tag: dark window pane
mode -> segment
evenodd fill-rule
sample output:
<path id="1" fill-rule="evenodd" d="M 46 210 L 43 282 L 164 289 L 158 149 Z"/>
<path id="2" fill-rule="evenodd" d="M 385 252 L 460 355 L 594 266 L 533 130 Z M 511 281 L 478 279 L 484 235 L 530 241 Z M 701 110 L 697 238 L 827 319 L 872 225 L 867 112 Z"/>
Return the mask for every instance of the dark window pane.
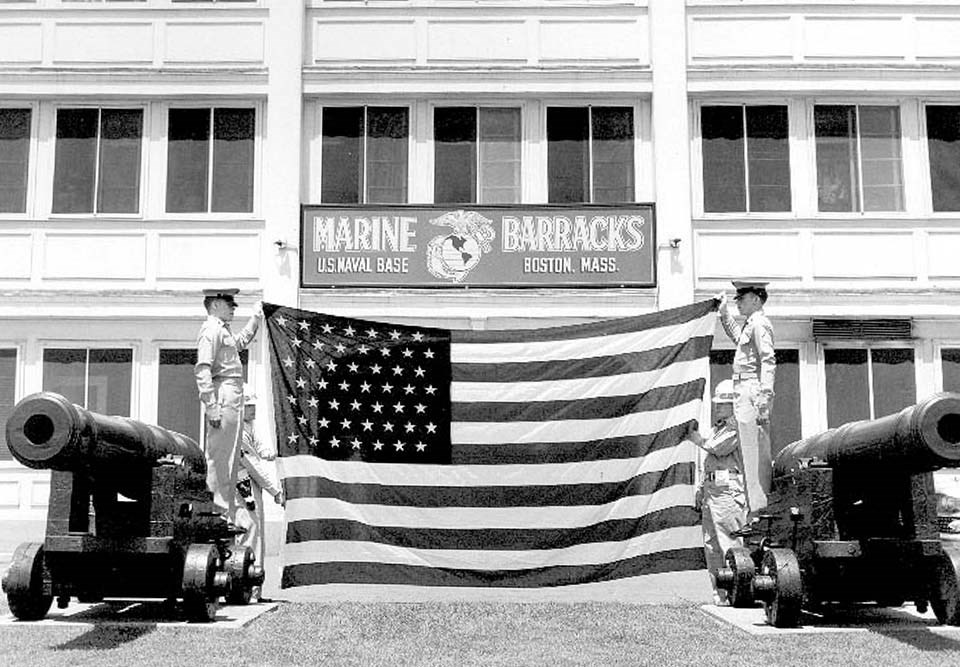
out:
<path id="1" fill-rule="evenodd" d="M 23 213 L 26 209 L 26 199 L 28 176 L 31 113 L 31 109 L 0 109 L 0 213 Z"/>
<path id="2" fill-rule="evenodd" d="M 548 107 L 547 112 L 548 169 L 548 202 L 553 203 L 578 203 L 589 202 L 589 149 L 588 145 L 589 133 L 589 108 Z"/>
<path id="3" fill-rule="evenodd" d="M 960 106 L 928 106 L 926 109 L 929 158 L 933 204 L 934 211 L 960 211 Z"/>
<path id="4" fill-rule="evenodd" d="M 903 185 L 901 169 L 900 130 L 899 107 L 891 106 L 860 106 L 859 110 L 861 165 L 863 193 L 863 210 L 868 211 L 903 211 Z"/>
<path id="5" fill-rule="evenodd" d="M 170 109 L 168 119 L 168 137 L 166 211 L 176 213 L 199 212 L 207 212 L 210 124 L 210 109 Z"/>
<path id="6" fill-rule="evenodd" d="M 472 107 L 435 108 L 434 121 L 435 165 L 435 191 L 434 200 L 438 203 L 476 203 L 477 123 L 477 109 Z"/>
<path id="7" fill-rule="evenodd" d="M 750 212 L 771 212 L 790 211 L 791 204 L 788 122 L 787 106 L 747 106 L 746 111 L 747 139 L 747 156 L 749 168 L 749 196 Z"/>
<path id="8" fill-rule="evenodd" d="M 321 202 L 337 204 L 360 203 L 362 187 L 361 179 L 363 159 L 363 135 L 364 109 L 360 107 L 345 108 L 329 107 L 323 109 L 322 134 L 322 178 Z"/>
<path id="9" fill-rule="evenodd" d="M 504 204 L 519 203 L 521 198 L 521 114 L 519 108 L 480 108 L 479 113 L 479 152 L 480 174 L 479 178 L 480 202 L 486 204 Z"/>
<path id="10" fill-rule="evenodd" d="M 0 349 L 0 424 L 5 424 L 11 413 L 15 402 L 16 375 L 17 365 L 17 353 L 15 349 Z M 9 451 L 6 440 L 6 428 L 0 428 L 0 460 L 10 460 L 12 457 Z"/>
<path id="11" fill-rule="evenodd" d="M 818 210 L 825 212 L 851 212 L 860 210 L 858 183 L 859 179 L 859 163 L 857 145 L 856 108 L 852 106 L 815 106 L 815 119 L 816 151 L 818 188 Z"/>
<path id="12" fill-rule="evenodd" d="M 52 213 L 94 213 L 94 193 L 96 170 L 98 114 L 98 109 L 59 109 L 57 115 L 56 141 Z"/>
<path id="13" fill-rule="evenodd" d="M 774 457 L 784 446 L 801 439 L 801 418 L 799 368 L 799 351 L 794 349 L 776 350 L 776 360 L 777 366 L 775 382 L 775 393 L 771 418 L 771 447 Z"/>
<path id="14" fill-rule="evenodd" d="M 196 361 L 196 349 L 161 349 L 159 361 L 158 406 L 158 425 L 188 436 L 199 442 L 200 434 L 200 410 L 194 371 L 194 365 Z"/>
<path id="15" fill-rule="evenodd" d="M 130 416 L 130 410 L 132 375 L 132 349 L 90 349 L 89 354 L 87 409 L 109 415 Z"/>
<path id="16" fill-rule="evenodd" d="M 882 348 L 871 350 L 874 403 L 874 417 L 879 418 L 899 411 L 908 406 L 915 404 L 917 399 L 914 365 L 914 350 L 909 348 L 898 348 L 890 349 Z"/>
<path id="17" fill-rule="evenodd" d="M 214 112 L 213 185 L 212 212 L 253 212 L 255 111 L 252 109 L 216 108 Z"/>
<path id="18" fill-rule="evenodd" d="M 407 108 L 379 108 L 369 107 L 367 113 L 366 203 L 405 203 L 407 198 L 407 185 L 408 141 L 409 133 L 408 112 Z"/>
<path id="19" fill-rule="evenodd" d="M 867 349 L 838 349 L 826 348 L 824 352 L 828 427 L 833 428 L 848 422 L 870 418 L 868 384 Z"/>
<path id="20" fill-rule="evenodd" d="M 43 353 L 43 373 L 42 390 L 59 393 L 72 403 L 85 406 L 85 386 L 87 350 L 83 349 L 46 349 Z"/>
<path id="21" fill-rule="evenodd" d="M 706 106 L 701 108 L 704 208 L 706 212 L 746 212 L 745 174 L 743 144 L 743 109 L 738 106 Z"/>
<path id="22" fill-rule="evenodd" d="M 101 129 L 97 208 L 98 212 L 107 213 L 137 213 L 139 209 L 142 121 L 142 109 L 103 109 L 101 113 Z"/>
<path id="23" fill-rule="evenodd" d="M 943 391 L 960 392 L 960 348 L 942 348 L 941 355 L 943 386 Z"/>
<path id="24" fill-rule="evenodd" d="M 632 202 L 634 198 L 634 143 L 633 110 L 628 107 L 594 107 L 592 113 L 593 203 L 615 203 Z"/>

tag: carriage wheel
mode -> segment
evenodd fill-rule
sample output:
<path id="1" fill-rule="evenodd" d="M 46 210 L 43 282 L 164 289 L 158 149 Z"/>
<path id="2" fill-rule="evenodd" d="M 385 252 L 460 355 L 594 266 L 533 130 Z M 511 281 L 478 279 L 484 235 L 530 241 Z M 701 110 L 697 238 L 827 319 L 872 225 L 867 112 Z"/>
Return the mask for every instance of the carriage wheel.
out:
<path id="1" fill-rule="evenodd" d="M 196 622 L 210 622 L 214 620 L 219 606 L 218 602 L 219 592 L 216 585 L 219 555 L 216 546 L 209 544 L 191 544 L 187 551 L 184 564 L 182 584 L 184 608 L 188 620 Z"/>
<path id="2" fill-rule="evenodd" d="M 742 547 L 733 547 L 727 550 L 725 557 L 726 566 L 733 572 L 733 585 L 729 592 L 729 598 L 731 606 L 741 608 L 752 607 L 755 601 L 753 590 L 753 580 L 756 573 L 756 567 L 749 549 Z"/>
<path id="3" fill-rule="evenodd" d="M 943 553 L 938 559 L 936 564 L 931 573 L 930 596 L 930 604 L 938 621 L 942 624 L 955 625 L 960 625 L 960 554 L 956 550 L 945 548 Z"/>
<path id="4" fill-rule="evenodd" d="M 770 577 L 773 581 L 772 593 L 764 603 L 767 622 L 777 628 L 796 627 L 799 623 L 803 592 L 799 563 L 793 551 L 789 549 L 779 548 L 770 548 L 765 552 L 761 566 L 760 576 Z"/>
<path id="5" fill-rule="evenodd" d="M 235 546 L 225 564 L 225 570 L 230 576 L 230 587 L 226 597 L 227 604 L 236 605 L 247 605 L 251 600 L 253 589 L 256 584 L 253 578 L 255 558 L 253 551 L 249 546 L 243 547 Z"/>
<path id="6" fill-rule="evenodd" d="M 45 584 L 49 582 L 49 573 L 45 566 L 42 543 L 23 543 L 17 547 L 7 573 L 3 579 L 2 588 L 6 592 L 10 609 L 14 616 L 20 620 L 39 620 L 45 617 L 51 606 L 54 595 L 45 592 Z"/>

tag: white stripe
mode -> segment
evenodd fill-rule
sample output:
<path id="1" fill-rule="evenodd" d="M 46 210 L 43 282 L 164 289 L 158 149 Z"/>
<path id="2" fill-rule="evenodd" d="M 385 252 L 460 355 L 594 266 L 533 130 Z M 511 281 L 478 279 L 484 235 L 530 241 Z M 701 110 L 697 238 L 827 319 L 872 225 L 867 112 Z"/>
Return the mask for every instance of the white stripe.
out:
<path id="1" fill-rule="evenodd" d="M 689 484 L 678 484 L 658 490 L 648 495 L 627 496 L 603 505 L 527 507 L 414 507 L 399 505 L 371 505 L 355 504 L 332 498 L 309 498 L 287 499 L 285 515 L 287 522 L 318 519 L 328 519 L 356 521 L 367 525 L 404 528 L 477 529 L 575 528 L 589 526 L 605 521 L 641 517 L 651 513 L 679 505 L 693 506 L 695 488 Z"/>
<path id="2" fill-rule="evenodd" d="M 513 443 L 522 444 L 568 442 L 580 442 L 626 436 L 649 435 L 699 417 L 702 400 L 698 399 L 662 410 L 636 413 L 614 418 L 577 420 L 494 422 L 453 422 L 450 426 L 451 442 L 458 444 L 494 444 Z"/>
<path id="3" fill-rule="evenodd" d="M 568 400 L 609 396 L 639 395 L 655 388 L 679 385 L 705 376 L 708 361 L 705 357 L 683 362 L 676 362 L 665 367 L 647 371 L 607 376 L 541 381 L 517 382 L 451 382 L 451 401 L 455 403 L 484 402 L 512 402 Z"/>
<path id="4" fill-rule="evenodd" d="M 638 536 L 621 542 L 605 542 L 585 544 L 558 549 L 510 551 L 485 551 L 430 549 L 411 549 L 369 542 L 332 541 L 295 543 L 284 545 L 282 557 L 284 565 L 294 565 L 338 561 L 384 563 L 458 569 L 499 570 L 517 570 L 562 565 L 570 566 L 600 564 L 676 549 L 695 548 L 703 545 L 700 526 L 688 527 L 676 527 Z"/>
<path id="5" fill-rule="evenodd" d="M 451 363 L 496 363 L 526 361 L 541 361 L 571 359 L 580 359 L 644 351 L 683 343 L 694 337 L 709 335 L 715 330 L 716 313 L 710 312 L 699 318 L 679 325 L 669 325 L 648 330 L 565 340 L 558 340 L 500 343 L 485 343 L 455 342 L 451 344 Z"/>
<path id="6" fill-rule="evenodd" d="M 309 455 L 277 458 L 281 476 L 285 479 L 320 477 L 343 483 L 416 486 L 466 487 L 489 486 L 517 486 L 598 483 L 625 481 L 643 473 L 664 470 L 677 463 L 689 463 L 696 460 L 698 450 L 690 441 L 683 441 L 676 446 L 655 451 L 638 458 L 542 464 L 490 465 L 434 465 L 371 463 L 347 461 L 330 461 Z"/>

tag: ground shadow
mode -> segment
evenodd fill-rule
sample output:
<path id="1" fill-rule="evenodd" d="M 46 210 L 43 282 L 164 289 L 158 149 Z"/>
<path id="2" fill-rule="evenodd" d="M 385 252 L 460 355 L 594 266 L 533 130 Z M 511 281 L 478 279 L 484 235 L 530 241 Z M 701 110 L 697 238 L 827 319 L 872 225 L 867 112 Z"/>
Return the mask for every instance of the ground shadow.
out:
<path id="1" fill-rule="evenodd" d="M 53 648 L 58 651 L 81 650 L 108 650 L 117 648 L 125 644 L 135 641 L 157 629 L 155 625 L 140 624 L 136 625 L 125 625 L 112 623 L 110 624 L 98 625 L 81 635 Z"/>

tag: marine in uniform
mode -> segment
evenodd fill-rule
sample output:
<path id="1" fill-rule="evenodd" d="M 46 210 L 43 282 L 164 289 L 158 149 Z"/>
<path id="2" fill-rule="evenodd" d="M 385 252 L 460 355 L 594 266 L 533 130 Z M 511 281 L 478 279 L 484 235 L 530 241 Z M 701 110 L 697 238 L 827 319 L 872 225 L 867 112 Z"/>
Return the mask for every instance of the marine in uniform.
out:
<path id="1" fill-rule="evenodd" d="M 240 452 L 240 464 L 237 487 L 240 499 L 236 522 L 238 526 L 247 530 L 239 539 L 240 546 L 249 546 L 253 551 L 261 567 L 265 561 L 263 491 L 267 492 L 277 504 L 284 505 L 284 498 L 276 472 L 276 451 L 262 442 L 256 433 L 254 422 L 256 418 L 256 397 L 245 387 L 244 396 L 242 438 Z M 259 598 L 259 591 L 255 591 L 255 597 Z"/>
<path id="2" fill-rule="evenodd" d="M 718 604 L 726 603 L 726 592 L 716 588 L 716 573 L 724 562 L 724 555 L 729 548 L 742 545 L 742 540 L 732 534 L 746 526 L 747 514 L 743 470 L 743 460 L 734 412 L 735 390 L 732 380 L 723 380 L 718 384 L 713 397 L 714 428 L 706 439 L 692 428 L 687 437 L 706 452 L 702 467 L 703 473 L 699 492 L 702 505 L 702 524 L 704 547 L 708 570 L 714 590 L 714 601 Z"/>
<path id="3" fill-rule="evenodd" d="M 722 327 L 736 347 L 733 363 L 732 376 L 735 397 L 734 410 L 742 452 L 749 510 L 755 512 L 766 506 L 772 479 L 772 465 L 770 435 L 770 414 L 773 399 L 776 366 L 773 327 L 762 310 L 767 299 L 766 282 L 752 281 L 733 281 L 740 314 L 747 318 L 741 327 L 729 312 L 726 294 L 719 295 L 719 314 Z"/>
<path id="4" fill-rule="evenodd" d="M 243 393 L 242 365 L 239 353 L 249 345 L 258 331 L 262 314 L 262 306 L 258 302 L 254 314 L 239 333 L 234 334 L 229 328 L 237 305 L 234 297 L 239 290 L 235 289 L 204 290 L 204 304 L 208 315 L 198 334 L 195 374 L 200 401 L 203 405 L 206 423 L 205 436 L 205 454 L 208 468 L 207 483 L 213 495 L 213 502 L 229 522 L 235 521 L 237 502 L 236 486 L 239 460 L 238 453 L 241 436 Z"/>

